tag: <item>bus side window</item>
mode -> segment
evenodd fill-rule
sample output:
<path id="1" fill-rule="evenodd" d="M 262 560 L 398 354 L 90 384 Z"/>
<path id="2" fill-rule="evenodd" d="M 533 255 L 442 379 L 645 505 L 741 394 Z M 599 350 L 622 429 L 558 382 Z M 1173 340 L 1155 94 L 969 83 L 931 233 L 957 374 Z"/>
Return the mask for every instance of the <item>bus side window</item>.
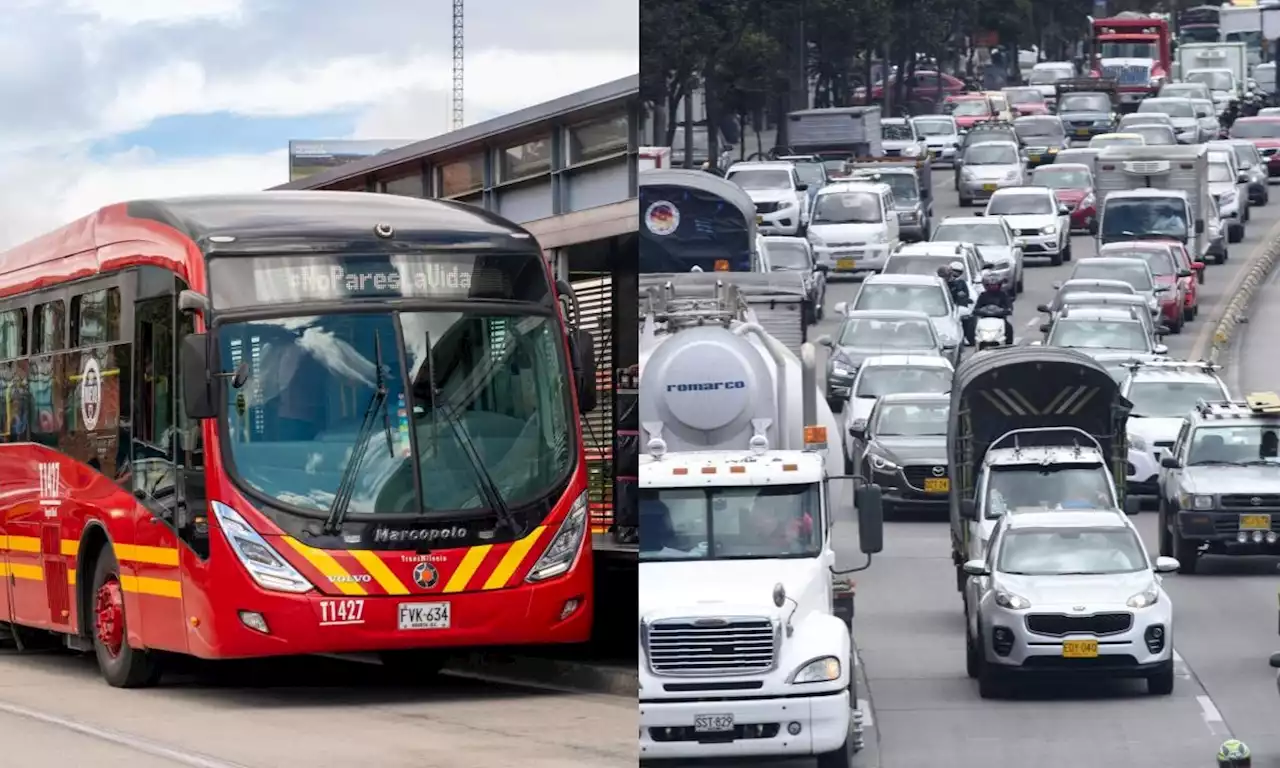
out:
<path id="1" fill-rule="evenodd" d="M 64 357 L 53 354 L 65 348 L 65 306 L 63 300 L 59 299 L 36 305 L 32 318 L 31 357 L 28 362 L 29 424 L 30 440 L 57 449 L 66 414 L 63 384 Z"/>
<path id="2" fill-rule="evenodd" d="M 118 288 L 112 287 L 75 296 L 71 301 L 71 333 L 70 348 L 79 348 L 100 345 L 120 340 L 120 293 Z"/>
<path id="3" fill-rule="evenodd" d="M 174 299 L 171 292 L 145 298 L 136 302 L 134 311 L 136 368 L 133 397 L 135 402 L 132 443 L 133 487 L 135 494 L 156 517 L 174 526 L 175 510 L 179 500 L 175 464 L 173 377 L 174 359 Z"/>
<path id="4" fill-rule="evenodd" d="M 26 356 L 28 349 L 28 338 L 27 309 L 20 308 L 0 313 L 0 442 L 16 442 L 26 439 L 27 412 L 26 407 L 26 389 L 27 361 L 18 359 Z"/>
<path id="5" fill-rule="evenodd" d="M 32 353 L 37 355 L 55 352 L 64 348 L 65 313 L 63 300 L 59 299 L 36 306 L 34 314 L 34 329 L 32 335 Z"/>

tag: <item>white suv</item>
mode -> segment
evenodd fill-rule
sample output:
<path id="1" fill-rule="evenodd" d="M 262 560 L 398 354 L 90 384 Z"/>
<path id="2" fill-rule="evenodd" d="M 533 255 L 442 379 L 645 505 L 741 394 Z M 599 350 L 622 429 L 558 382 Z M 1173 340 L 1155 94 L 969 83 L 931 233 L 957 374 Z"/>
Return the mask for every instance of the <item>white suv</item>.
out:
<path id="1" fill-rule="evenodd" d="M 790 162 L 771 161 L 767 162 L 746 162 L 733 164 L 727 171 L 726 178 L 743 188 L 755 205 L 758 230 L 763 234 L 796 236 L 802 234 L 809 221 L 809 200 L 807 184 L 800 180 L 794 164 Z"/>

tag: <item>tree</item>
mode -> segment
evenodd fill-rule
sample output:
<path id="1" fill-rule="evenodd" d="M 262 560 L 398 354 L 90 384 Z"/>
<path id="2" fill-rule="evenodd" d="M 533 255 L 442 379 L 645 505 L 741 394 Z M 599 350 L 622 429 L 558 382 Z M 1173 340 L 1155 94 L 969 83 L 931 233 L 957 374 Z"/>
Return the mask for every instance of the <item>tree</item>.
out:
<path id="1" fill-rule="evenodd" d="M 713 33 L 705 24 L 706 19 L 696 11 L 696 3 L 686 0 L 644 0 L 640 17 L 641 55 L 640 60 L 640 96 L 668 120 L 659 129 L 659 133 L 665 133 L 665 146 L 670 146 L 674 138 L 677 108 L 687 92 L 699 82 L 706 44 Z"/>

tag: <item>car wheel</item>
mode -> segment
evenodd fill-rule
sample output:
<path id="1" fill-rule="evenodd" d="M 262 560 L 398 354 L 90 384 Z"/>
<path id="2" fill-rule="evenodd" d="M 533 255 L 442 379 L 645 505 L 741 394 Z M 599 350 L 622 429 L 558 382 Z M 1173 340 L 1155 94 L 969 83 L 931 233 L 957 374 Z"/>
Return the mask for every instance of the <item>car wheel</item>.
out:
<path id="1" fill-rule="evenodd" d="M 1186 575 L 1192 575 L 1196 573 L 1199 546 L 1197 541 L 1188 539 L 1182 536 L 1176 529 L 1171 532 L 1174 552 L 1173 556 L 1179 561 L 1178 573 Z"/>
<path id="2" fill-rule="evenodd" d="M 1049 258 L 1051 266 L 1059 266 L 1063 264 L 1064 258 L 1064 254 L 1060 252 L 1052 254 Z"/>
<path id="3" fill-rule="evenodd" d="M 980 645 L 976 643 L 966 627 L 965 637 L 966 641 L 966 672 L 969 678 L 974 679 L 978 679 L 981 672 L 983 659 Z"/>
<path id="4" fill-rule="evenodd" d="M 974 204 L 972 198 L 966 198 L 960 195 L 958 203 L 960 207 L 970 207 Z"/>
<path id="5" fill-rule="evenodd" d="M 1173 557 L 1173 547 L 1171 535 L 1169 528 L 1169 519 L 1166 504 L 1162 497 L 1159 503 L 1158 518 L 1158 552 L 1160 556 L 1167 557 Z"/>
<path id="6" fill-rule="evenodd" d="M 1073 256 L 1071 243 L 1067 242 L 1061 250 L 1062 256 L 1063 261 L 1067 262 L 1071 261 Z"/>
<path id="7" fill-rule="evenodd" d="M 1016 284 L 1016 294 L 1021 294 L 1025 291 L 1024 282 L 1024 278 L 1020 270 L 1019 272 Z"/>
<path id="8" fill-rule="evenodd" d="M 1194 320 L 1196 315 L 1194 305 L 1189 307 L 1184 307 L 1183 314 L 1184 322 L 1188 322 Z"/>
<path id="9" fill-rule="evenodd" d="M 1162 696 L 1171 695 L 1175 682 L 1175 673 L 1173 659 L 1161 663 L 1157 670 L 1147 677 L 1147 690 L 1150 695 Z M 1170 639 L 1166 637 L 1166 644 Z"/>
<path id="10" fill-rule="evenodd" d="M 1007 689 L 1004 679 L 996 665 L 984 663 L 980 667 L 978 677 L 979 696 L 983 699 L 993 699 L 1000 698 L 1005 694 Z"/>

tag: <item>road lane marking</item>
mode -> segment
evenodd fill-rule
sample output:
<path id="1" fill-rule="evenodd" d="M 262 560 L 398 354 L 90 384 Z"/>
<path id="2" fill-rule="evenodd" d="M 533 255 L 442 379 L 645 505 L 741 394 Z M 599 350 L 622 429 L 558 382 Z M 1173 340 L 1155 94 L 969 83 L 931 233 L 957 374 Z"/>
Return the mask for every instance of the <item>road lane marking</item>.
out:
<path id="1" fill-rule="evenodd" d="M 1192 676 L 1189 668 L 1185 661 L 1175 649 L 1173 653 L 1173 658 L 1175 669 L 1175 674 L 1178 678 L 1190 680 Z"/>
<path id="2" fill-rule="evenodd" d="M 1230 732 L 1219 710 L 1208 695 L 1197 695 L 1196 699 L 1202 711 L 1202 716 L 1211 734 L 1222 737 L 1230 737 Z"/>

